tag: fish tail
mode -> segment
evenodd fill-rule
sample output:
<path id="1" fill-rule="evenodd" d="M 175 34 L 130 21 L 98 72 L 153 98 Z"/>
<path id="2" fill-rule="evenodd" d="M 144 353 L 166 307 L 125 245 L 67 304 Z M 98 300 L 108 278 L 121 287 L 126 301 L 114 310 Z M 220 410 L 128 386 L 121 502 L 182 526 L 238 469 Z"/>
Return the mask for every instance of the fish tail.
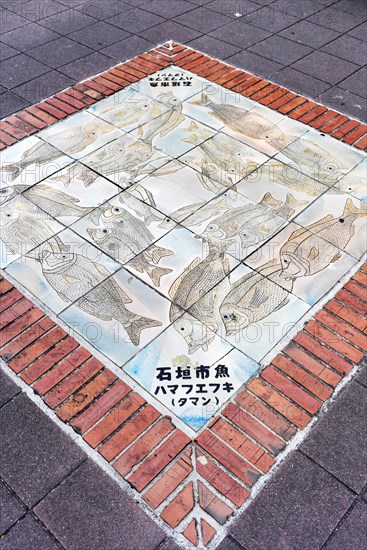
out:
<path id="1" fill-rule="evenodd" d="M 356 207 L 350 198 L 346 201 L 344 209 L 343 214 L 344 217 L 351 216 L 349 215 L 356 217 L 367 216 L 367 206 L 360 208 L 360 209 Z"/>
<path id="2" fill-rule="evenodd" d="M 154 264 L 158 264 L 162 257 L 169 256 L 173 254 L 174 253 L 170 250 L 162 247 L 157 246 L 149 250 L 149 256 L 151 260 L 152 260 Z"/>
<path id="3" fill-rule="evenodd" d="M 197 99 L 189 102 L 193 105 L 207 105 L 205 104 L 209 103 L 209 99 L 207 95 L 203 92 L 202 91 L 200 98 L 201 99 Z"/>
<path id="4" fill-rule="evenodd" d="M 159 267 L 155 267 L 152 271 L 151 276 L 153 283 L 156 287 L 160 287 L 160 281 L 161 277 L 170 273 L 173 271 L 172 269 Z"/>
<path id="5" fill-rule="evenodd" d="M 5 171 L 4 170 L 8 173 L 10 181 L 12 181 L 16 179 L 20 174 L 21 170 L 21 165 L 17 163 L 12 163 L 14 164 L 5 165 L 1 166 L 0 169 L 1 171 Z"/>
<path id="6" fill-rule="evenodd" d="M 193 133 L 190 137 L 186 138 L 181 138 L 181 140 L 180 141 L 194 144 L 197 143 L 198 139 L 198 137 L 197 135 Z"/>
<path id="7" fill-rule="evenodd" d="M 294 197 L 291 193 L 287 193 L 286 197 L 285 206 L 292 208 L 304 205 L 304 204 L 308 204 L 308 201 L 303 200 L 299 200 Z"/>
<path id="8" fill-rule="evenodd" d="M 149 225 L 154 222 L 156 221 L 160 221 L 162 219 L 156 215 L 152 213 L 150 213 L 147 217 L 146 215 L 145 222 L 148 226 Z"/>
<path id="9" fill-rule="evenodd" d="M 131 343 L 138 347 L 140 340 L 141 332 L 145 329 L 149 328 L 158 327 L 163 324 L 159 321 L 140 316 L 135 316 L 129 324 L 124 324 L 125 329 L 131 341 Z"/>
<path id="10" fill-rule="evenodd" d="M 261 205 L 273 208 L 277 208 L 281 206 L 282 202 L 276 199 L 272 196 L 270 192 L 265 193 L 265 194 L 260 202 Z"/>

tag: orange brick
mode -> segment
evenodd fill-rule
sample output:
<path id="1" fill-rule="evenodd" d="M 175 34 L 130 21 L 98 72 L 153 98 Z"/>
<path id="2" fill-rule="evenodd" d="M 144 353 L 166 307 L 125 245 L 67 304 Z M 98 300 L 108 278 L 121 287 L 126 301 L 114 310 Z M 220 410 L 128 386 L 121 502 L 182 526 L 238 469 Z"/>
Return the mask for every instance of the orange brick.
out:
<path id="1" fill-rule="evenodd" d="M 98 445 L 120 426 L 145 403 L 144 399 L 138 394 L 134 392 L 129 395 L 114 409 L 108 414 L 95 426 L 88 433 L 84 438 L 87 443 L 94 448 Z"/>
<path id="2" fill-rule="evenodd" d="M 338 113 L 334 111 L 330 110 L 328 110 L 320 116 L 310 122 L 310 126 L 314 128 L 319 129 L 324 125 L 325 125 L 333 120 L 337 117 Z"/>
<path id="3" fill-rule="evenodd" d="M 36 128 L 41 129 L 45 128 L 47 125 L 45 122 L 38 118 L 34 116 L 29 112 L 25 111 L 24 111 L 17 113 L 17 117 L 29 124 L 30 124 Z"/>
<path id="4" fill-rule="evenodd" d="M 353 146 L 359 149 L 367 151 L 367 136 L 365 136 L 363 137 L 353 144 Z"/>
<path id="5" fill-rule="evenodd" d="M 243 91 L 251 87 L 262 80 L 259 77 L 251 76 L 247 79 L 233 88 L 232 89 L 234 92 L 243 94 Z"/>
<path id="6" fill-rule="evenodd" d="M 279 86 L 275 84 L 267 83 L 267 85 L 266 86 L 262 88 L 251 96 L 251 99 L 255 101 L 259 101 L 260 99 L 265 98 L 265 97 L 279 89 Z"/>
<path id="7" fill-rule="evenodd" d="M 367 351 L 367 341 L 366 337 L 357 330 L 351 327 L 341 320 L 338 319 L 334 316 L 325 310 L 321 310 L 316 316 L 316 319 L 325 325 L 329 328 L 342 336 L 354 345 L 366 351 Z"/>
<path id="8" fill-rule="evenodd" d="M 0 312 L 2 312 L 13 305 L 21 299 L 23 298 L 23 296 L 17 289 L 13 288 L 8 293 L 1 297 L 0 306 Z"/>
<path id="9" fill-rule="evenodd" d="M 284 441 L 274 434 L 264 426 L 258 422 L 245 411 L 233 403 L 229 403 L 222 413 L 225 417 L 230 419 L 235 424 L 273 454 L 276 455 L 283 449 L 285 444 Z"/>
<path id="10" fill-rule="evenodd" d="M 242 458 L 229 448 L 230 447 L 223 443 L 212 433 L 206 430 L 200 434 L 197 440 L 198 444 L 214 458 L 234 475 L 248 485 L 253 486 L 260 476 L 260 472 L 252 466 L 249 462 Z"/>
<path id="11" fill-rule="evenodd" d="M 264 98 L 259 101 L 261 104 L 265 105 L 269 105 L 283 96 L 288 92 L 285 88 L 278 87 L 277 89 L 272 92 Z"/>
<path id="12" fill-rule="evenodd" d="M 305 330 L 311 334 L 323 343 L 339 353 L 349 360 L 353 362 L 359 362 L 363 357 L 364 353 L 350 345 L 339 337 L 336 333 L 327 329 L 315 321 L 311 321 L 304 326 Z"/>
<path id="13" fill-rule="evenodd" d="M 197 525 L 196 519 L 194 518 L 182 532 L 182 534 L 186 537 L 189 542 L 195 546 L 198 544 Z"/>
<path id="14" fill-rule="evenodd" d="M 39 321 L 29 328 L 21 332 L 22 333 L 18 336 L 9 344 L 2 349 L 1 356 L 5 362 L 9 362 L 11 358 L 16 356 L 20 352 L 37 339 L 43 334 L 56 325 L 49 317 L 45 317 Z M 0 336 L 0 342 L 1 340 L 1 334 Z"/>
<path id="15" fill-rule="evenodd" d="M 286 398 L 281 395 L 274 389 L 266 384 L 261 379 L 257 378 L 258 379 L 253 379 L 247 387 L 249 390 L 268 404 L 299 428 L 303 429 L 310 421 L 311 417 Z"/>
<path id="16" fill-rule="evenodd" d="M 27 108 L 27 112 L 28 112 L 37 117 L 43 121 L 48 125 L 50 125 L 56 122 L 57 122 L 57 118 L 39 109 L 35 106 L 32 106 Z"/>
<path id="17" fill-rule="evenodd" d="M 52 97 L 45 102 L 63 111 L 69 115 L 74 113 L 77 112 L 77 109 L 70 105 L 60 100 L 55 97 Z"/>
<path id="18" fill-rule="evenodd" d="M 360 270 L 353 275 L 352 279 L 356 281 L 362 285 L 367 285 L 367 273 L 366 273 L 361 270 Z"/>
<path id="19" fill-rule="evenodd" d="M 301 96 L 299 96 L 282 106 L 278 108 L 278 111 L 284 114 L 288 113 L 297 107 L 303 104 L 308 102 L 308 100 Z"/>
<path id="20" fill-rule="evenodd" d="M 342 305 L 341 303 L 334 299 L 324 306 L 327 310 L 332 312 L 332 313 L 345 321 L 361 331 L 363 331 L 367 326 L 367 319 L 363 316 L 362 316 L 348 308 Z"/>
<path id="21" fill-rule="evenodd" d="M 317 105 L 313 110 L 309 111 L 299 118 L 298 120 L 303 123 L 308 124 L 313 120 L 320 116 L 322 114 L 328 110 L 324 107 L 320 105 Z"/>
<path id="22" fill-rule="evenodd" d="M 330 133 L 337 128 L 343 124 L 348 120 L 349 120 L 348 117 L 339 114 L 339 115 L 329 122 L 322 127 L 321 130 L 325 133 Z"/>
<path id="23" fill-rule="evenodd" d="M 207 545 L 212 539 L 215 535 L 217 531 L 202 518 L 201 519 L 202 536 L 204 544 L 205 545 Z"/>
<path id="24" fill-rule="evenodd" d="M 57 363 L 66 357 L 71 352 L 78 347 L 78 343 L 71 337 L 67 337 L 59 343 L 51 350 L 38 360 L 36 361 L 21 374 L 21 378 L 28 384 L 32 384 L 34 382 Z"/>
<path id="25" fill-rule="evenodd" d="M 191 481 L 173 500 L 163 511 L 160 516 L 165 522 L 173 528 L 177 527 L 182 520 L 190 513 L 194 506 L 193 485 Z"/>
<path id="26" fill-rule="evenodd" d="M 356 121 L 352 120 L 349 120 L 335 130 L 332 133 L 333 137 L 337 138 L 335 139 L 340 139 L 357 127 L 358 127 L 360 123 Z"/>
<path id="27" fill-rule="evenodd" d="M 183 456 L 178 459 L 163 475 L 159 480 L 142 495 L 143 498 L 154 510 L 179 486 L 193 470 L 190 457 L 190 453 L 186 452 Z"/>
<path id="28" fill-rule="evenodd" d="M 160 413 L 150 405 L 148 405 L 137 413 L 132 419 L 127 422 L 110 438 L 97 450 L 106 460 L 111 461 L 124 449 L 144 432 L 160 415 Z"/>
<path id="29" fill-rule="evenodd" d="M 205 485 L 200 481 L 198 481 L 198 485 L 199 501 L 200 506 L 222 526 L 233 513 L 233 510 L 226 504 L 222 501 Z"/>
<path id="30" fill-rule="evenodd" d="M 8 325 L 13 322 L 17 319 L 21 317 L 21 316 L 32 308 L 33 308 L 33 304 L 26 298 L 23 298 L 17 302 L 5 311 L 0 314 L 0 330 L 2 330 Z"/>
<path id="31" fill-rule="evenodd" d="M 282 106 L 284 105 L 296 97 L 297 97 L 297 95 L 291 92 L 287 92 L 287 93 L 283 95 L 276 100 L 268 104 L 268 107 L 272 109 L 277 110 Z"/>
<path id="32" fill-rule="evenodd" d="M 65 112 L 50 104 L 45 101 L 42 102 L 36 105 L 36 107 L 45 112 L 53 116 L 59 120 L 64 118 L 68 115 Z"/>
<path id="33" fill-rule="evenodd" d="M 309 336 L 304 330 L 297 335 L 292 339 L 297 343 L 305 349 L 323 361 L 328 365 L 340 373 L 345 374 L 349 372 L 352 368 L 352 364 L 347 361 L 325 346 L 321 344 L 314 339 Z"/>
<path id="34" fill-rule="evenodd" d="M 41 319 L 45 315 L 37 308 L 33 308 L 11 324 L 1 331 L 0 336 L 0 345 L 1 347 L 8 343 L 22 333 L 28 328 L 35 323 Z"/>
<path id="35" fill-rule="evenodd" d="M 56 327 L 45 335 L 41 336 L 36 342 L 32 344 L 24 351 L 17 355 L 15 359 L 10 362 L 11 368 L 17 373 L 26 368 L 31 363 L 46 352 L 53 346 L 62 340 L 66 335 L 65 331 L 59 327 Z M 43 358 L 39 361 L 43 362 Z M 47 361 L 47 355 L 45 361 Z"/>
<path id="36" fill-rule="evenodd" d="M 301 348 L 296 346 L 295 342 L 291 341 L 283 350 L 282 352 L 288 355 L 292 359 L 300 364 L 305 369 L 312 373 L 324 382 L 335 388 L 342 378 L 340 375 L 321 363 Z"/>
<path id="37" fill-rule="evenodd" d="M 264 80 L 260 80 L 260 81 L 253 85 L 247 88 L 243 93 L 246 97 L 251 97 L 252 100 L 253 96 L 253 95 L 260 91 L 268 86 L 269 82 Z"/>
<path id="38" fill-rule="evenodd" d="M 251 75 L 247 74 L 249 73 L 244 73 L 241 71 L 240 70 L 240 74 L 232 78 L 223 86 L 229 89 L 233 89 L 234 87 L 248 79 Z"/>
<path id="39" fill-rule="evenodd" d="M 198 474 L 202 477 L 211 485 L 237 506 L 241 506 L 250 494 L 248 490 L 243 487 L 200 451 L 197 451 L 197 456 L 196 467 Z"/>
<path id="40" fill-rule="evenodd" d="M 30 135 L 38 131 L 38 128 L 21 119 L 16 115 L 14 115 L 8 119 L 16 128 Z"/>
<path id="41" fill-rule="evenodd" d="M 136 470 L 128 479 L 129 483 L 139 491 L 141 491 L 167 466 L 186 446 L 190 441 L 189 437 L 179 430 L 176 430 L 146 461 L 140 466 Z"/>
<path id="42" fill-rule="evenodd" d="M 343 289 L 342 289 L 336 294 L 335 298 L 361 315 L 366 316 L 367 314 L 367 303 L 363 302 L 354 295 L 350 293 Z"/>

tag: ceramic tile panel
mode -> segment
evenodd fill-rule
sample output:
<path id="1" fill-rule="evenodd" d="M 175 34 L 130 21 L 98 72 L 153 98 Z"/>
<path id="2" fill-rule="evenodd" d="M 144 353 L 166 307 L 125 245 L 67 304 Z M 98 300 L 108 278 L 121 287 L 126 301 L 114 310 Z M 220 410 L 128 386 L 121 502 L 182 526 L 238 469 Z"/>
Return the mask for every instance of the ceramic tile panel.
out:
<path id="1" fill-rule="evenodd" d="M 133 84 L 131 88 L 136 90 L 140 93 L 156 99 L 165 91 L 172 91 L 176 97 L 182 101 L 187 99 L 200 92 L 204 92 L 212 87 L 211 83 L 197 76 L 190 72 L 178 67 L 168 67 L 160 71 Z"/>
<path id="2" fill-rule="evenodd" d="M 366 203 L 367 203 L 367 160 L 366 158 L 363 160 L 345 176 L 336 183 L 335 188 L 339 189 L 342 192 L 347 193 Z"/>
<path id="3" fill-rule="evenodd" d="M 76 159 L 80 159 L 104 145 L 124 134 L 115 126 L 104 121 L 87 112 L 83 111 L 72 116 L 40 132 L 40 137 L 61 151 Z"/>

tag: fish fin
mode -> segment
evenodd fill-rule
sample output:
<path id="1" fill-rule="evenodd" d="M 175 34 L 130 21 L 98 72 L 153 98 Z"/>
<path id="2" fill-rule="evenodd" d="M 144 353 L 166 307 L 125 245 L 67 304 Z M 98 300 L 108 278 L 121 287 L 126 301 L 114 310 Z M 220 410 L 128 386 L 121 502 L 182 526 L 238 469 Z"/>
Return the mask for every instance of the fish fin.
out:
<path id="1" fill-rule="evenodd" d="M 229 273 L 230 271 L 230 266 L 229 261 L 230 260 L 226 259 L 223 262 L 223 266 L 225 273 Z"/>
<path id="2" fill-rule="evenodd" d="M 123 303 L 130 303 L 133 301 L 132 300 L 122 289 L 114 280 L 115 279 L 110 278 L 109 280 L 118 294 L 120 298 Z"/>
<path id="3" fill-rule="evenodd" d="M 9 176 L 10 181 L 12 181 L 16 179 L 20 174 L 21 170 L 20 166 L 17 162 L 12 164 L 6 165 L 2 165 L 0 169 L 3 171 L 5 170 Z"/>
<path id="4" fill-rule="evenodd" d="M 94 264 L 97 269 L 101 274 L 102 275 L 107 277 L 111 275 L 111 274 L 103 265 L 99 263 L 96 263 Z"/>
<path id="5" fill-rule="evenodd" d="M 175 296 L 180 285 L 182 281 L 187 275 L 189 273 L 199 265 L 201 260 L 197 256 L 183 272 L 174 282 L 171 286 L 169 290 L 169 296 L 173 299 Z"/>
<path id="6" fill-rule="evenodd" d="M 360 208 L 360 209 L 355 206 L 353 202 L 350 198 L 348 198 L 345 204 L 344 210 L 343 212 L 343 216 L 346 217 L 350 215 L 355 216 L 353 217 L 367 216 L 367 206 Z"/>
<path id="7" fill-rule="evenodd" d="M 133 345 L 138 346 L 140 342 L 140 336 L 143 329 L 152 328 L 162 326 L 162 322 L 158 321 L 144 317 L 136 317 L 128 324 L 123 325 Z"/>
<path id="8" fill-rule="evenodd" d="M 174 252 L 168 249 L 166 249 L 162 247 L 155 246 L 145 252 L 145 256 L 149 258 L 154 264 L 158 264 L 162 257 L 169 256 L 174 254 Z"/>
<path id="9" fill-rule="evenodd" d="M 172 272 L 173 270 L 168 268 L 156 267 L 152 270 L 151 277 L 151 279 L 156 287 L 160 287 L 160 281 L 161 277 Z"/>
<path id="10" fill-rule="evenodd" d="M 350 234 L 352 238 L 355 234 L 355 227 L 353 224 L 350 228 Z"/>
<path id="11" fill-rule="evenodd" d="M 186 138 L 181 138 L 181 140 L 180 141 L 194 144 L 197 143 L 198 139 L 197 135 L 193 133 L 190 137 Z"/>
<path id="12" fill-rule="evenodd" d="M 142 136 L 144 131 L 142 126 L 140 125 L 138 128 L 137 133 L 138 131 L 138 136 L 140 137 Z"/>
<path id="13" fill-rule="evenodd" d="M 261 205 L 270 207 L 275 208 L 277 208 L 281 206 L 282 202 L 276 199 L 272 196 L 270 192 L 265 193 L 265 194 L 260 202 Z"/>
<path id="14" fill-rule="evenodd" d="M 145 222 L 148 226 L 149 225 L 154 222 L 156 221 L 160 221 L 162 219 L 156 215 L 152 213 L 147 216 L 146 215 Z"/>
<path id="15" fill-rule="evenodd" d="M 339 252 L 329 261 L 332 263 L 333 263 L 339 260 L 342 256 L 340 252 Z"/>
<path id="16" fill-rule="evenodd" d="M 292 208 L 293 208 L 307 204 L 308 204 L 309 201 L 305 200 L 299 200 L 294 197 L 291 193 L 287 193 L 286 197 L 285 206 Z"/>
<path id="17" fill-rule="evenodd" d="M 193 132 L 194 130 L 198 129 L 198 125 L 195 121 L 191 121 L 188 127 L 188 128 L 184 129 L 187 131 Z"/>
<path id="18" fill-rule="evenodd" d="M 275 307 L 273 311 L 276 311 L 284 307 L 290 300 L 291 299 L 287 296 L 276 308 Z"/>
<path id="19" fill-rule="evenodd" d="M 108 245 L 108 250 L 114 251 L 119 250 L 120 246 L 116 243 L 112 243 Z"/>
<path id="20" fill-rule="evenodd" d="M 293 232 L 292 233 L 288 239 L 288 242 L 293 240 L 307 232 L 308 231 L 304 228 L 301 228 Z"/>
<path id="21" fill-rule="evenodd" d="M 172 113 L 167 123 L 168 125 L 164 130 L 159 133 L 160 137 L 164 137 L 176 127 L 184 121 L 185 119 L 184 115 L 177 111 L 172 111 Z"/>
<path id="22" fill-rule="evenodd" d="M 319 256 L 319 251 L 314 247 L 312 247 L 309 253 L 308 258 L 309 260 L 313 260 Z"/>
<path id="23" fill-rule="evenodd" d="M 63 278 L 67 283 L 72 284 L 78 282 L 80 282 L 80 279 L 76 277 L 74 277 L 65 273 L 63 276 Z"/>
<path id="24" fill-rule="evenodd" d="M 306 229 L 311 229 L 315 228 L 324 223 L 335 219 L 333 215 L 331 213 L 323 218 L 307 226 Z"/>
<path id="25" fill-rule="evenodd" d="M 57 293 L 60 298 L 64 301 L 68 303 L 71 301 L 62 293 L 59 292 Z"/>
<path id="26" fill-rule="evenodd" d="M 250 303 L 249 304 L 250 307 L 258 308 L 261 304 L 265 302 L 269 299 L 269 295 L 265 293 L 261 290 L 257 288 L 254 293 Z"/>

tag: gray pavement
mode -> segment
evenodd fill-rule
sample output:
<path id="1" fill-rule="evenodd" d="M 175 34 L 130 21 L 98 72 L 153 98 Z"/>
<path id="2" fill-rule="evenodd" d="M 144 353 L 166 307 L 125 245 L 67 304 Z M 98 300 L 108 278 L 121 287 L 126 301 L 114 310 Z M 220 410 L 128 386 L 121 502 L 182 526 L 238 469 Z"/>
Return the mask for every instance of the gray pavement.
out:
<path id="1" fill-rule="evenodd" d="M 64 88 L 138 54 L 168 39 L 181 42 L 287 87 L 361 120 L 367 120 L 366 98 L 367 2 L 363 0 L 93 0 L 0 0 L 0 72 L 1 76 L 0 99 L 0 116 L 3 117 L 43 99 Z"/>

